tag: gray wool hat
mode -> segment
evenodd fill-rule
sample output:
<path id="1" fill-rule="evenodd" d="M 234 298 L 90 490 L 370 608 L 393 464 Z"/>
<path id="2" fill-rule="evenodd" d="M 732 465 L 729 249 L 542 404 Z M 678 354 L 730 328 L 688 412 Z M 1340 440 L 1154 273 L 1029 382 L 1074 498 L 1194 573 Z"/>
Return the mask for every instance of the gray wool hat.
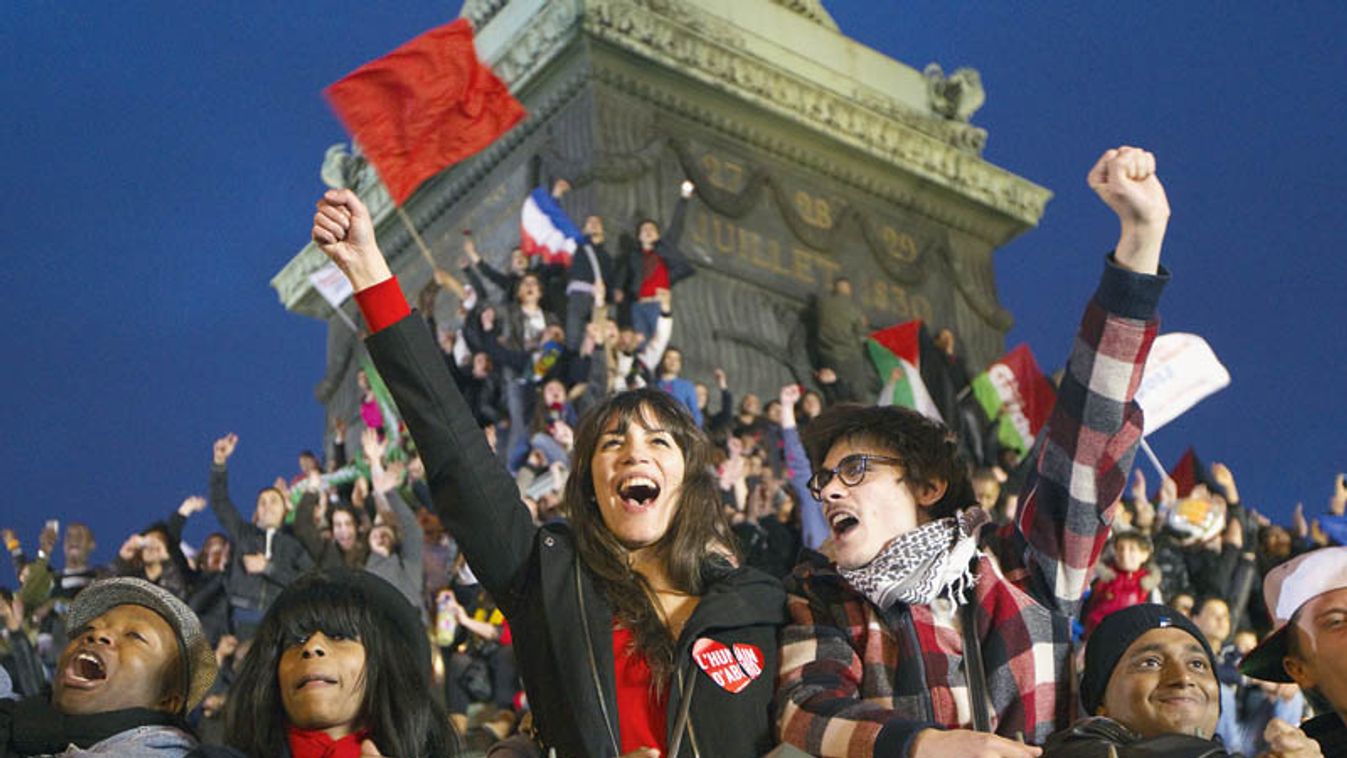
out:
<path id="1" fill-rule="evenodd" d="M 94 582 L 78 593 L 72 602 L 66 616 L 67 630 L 77 630 L 119 605 L 135 605 L 147 608 L 165 619 L 174 632 L 177 640 L 185 674 L 186 696 L 182 713 L 186 714 L 199 704 L 215 681 L 218 667 L 214 652 L 203 631 L 198 617 L 186 604 L 167 591 L 145 580 L 131 577 L 117 577 Z"/>

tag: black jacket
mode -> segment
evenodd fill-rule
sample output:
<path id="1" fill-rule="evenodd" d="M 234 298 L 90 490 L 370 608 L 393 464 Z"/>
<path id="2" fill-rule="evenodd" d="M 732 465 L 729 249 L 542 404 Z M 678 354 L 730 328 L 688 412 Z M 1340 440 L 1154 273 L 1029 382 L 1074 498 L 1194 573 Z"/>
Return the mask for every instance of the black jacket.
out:
<path id="1" fill-rule="evenodd" d="M 1209 740 L 1182 734 L 1164 734 L 1148 738 L 1144 738 L 1117 722 L 1101 716 L 1085 719 L 1050 736 L 1044 745 L 1043 758 L 1241 758 L 1240 754 L 1227 752 L 1219 739 Z"/>
<path id="2" fill-rule="evenodd" d="M 369 351 L 401 411 L 423 459 L 440 519 L 456 538 L 480 582 L 492 594 L 510 622 L 520 671 L 542 740 L 561 755 L 608 757 L 620 754 L 611 630 L 613 613 L 588 570 L 579 563 L 570 528 L 562 523 L 536 528 L 514 482 L 496 460 L 439 357 L 433 339 L 418 318 L 411 316 L 367 339 Z M 669 745 L 673 742 L 681 704 L 691 709 L 679 756 L 760 756 L 773 745 L 770 706 L 778 663 L 777 630 L 786 620 L 784 591 L 777 581 L 755 569 L 730 569 L 708 587 L 678 640 L 677 668 L 668 697 Z M 690 651 L 702 638 L 732 649 L 735 643 L 754 646 L 761 652 L 762 672 L 735 695 L 698 668 Z"/>
<path id="3" fill-rule="evenodd" d="M 1336 713 L 1331 711 L 1319 715 L 1303 723 L 1301 727 L 1307 735 L 1319 743 L 1322 752 L 1325 758 L 1347 758 L 1347 723 Z"/>
<path id="4" fill-rule="evenodd" d="M 688 200 L 680 196 L 676 204 L 670 224 L 662 232 L 659 240 L 655 242 L 652 249 L 664 262 L 667 269 L 670 287 L 695 274 L 696 269 L 678 245 L 684 229 Z M 634 302 L 638 296 L 644 275 L 641 246 L 632 237 L 623 237 L 620 241 L 623 252 L 624 264 L 619 275 L 626 278 L 624 284 L 629 300 Z"/>
<path id="5" fill-rule="evenodd" d="M 264 611 L 289 583 L 313 566 L 313 561 L 299 541 L 283 530 L 276 530 L 272 537 L 271 556 L 267 569 L 259 574 L 247 574 L 243 562 L 243 555 L 264 553 L 266 548 L 266 531 L 243 518 L 229 496 L 227 467 L 211 465 L 209 505 L 232 542 L 231 560 L 225 580 L 226 589 L 232 606 Z"/>

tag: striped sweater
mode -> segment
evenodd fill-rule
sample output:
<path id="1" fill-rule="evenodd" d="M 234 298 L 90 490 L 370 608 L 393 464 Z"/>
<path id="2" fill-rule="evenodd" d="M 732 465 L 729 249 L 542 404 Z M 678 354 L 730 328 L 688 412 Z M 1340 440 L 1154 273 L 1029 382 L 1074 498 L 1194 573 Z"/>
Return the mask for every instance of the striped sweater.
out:
<path id="1" fill-rule="evenodd" d="M 984 536 L 976 568 L 977 631 L 987 680 L 992 729 L 1003 736 L 1039 743 L 1073 717 L 1070 622 L 1108 535 L 1113 506 L 1122 492 L 1143 428 L 1142 411 L 1133 401 L 1157 326 L 1155 307 L 1169 274 L 1149 276 L 1126 271 L 1110 262 L 1085 312 L 1050 421 L 1031 453 L 1036 463 L 1022 490 L 1016 521 Z M 906 756 L 913 737 L 925 727 L 971 728 L 972 716 L 962 661 L 961 621 L 949 601 L 880 609 L 851 587 L 824 556 L 813 554 L 787 580 L 791 623 L 783 632 L 776 710 L 781 739 L 817 756 Z"/>

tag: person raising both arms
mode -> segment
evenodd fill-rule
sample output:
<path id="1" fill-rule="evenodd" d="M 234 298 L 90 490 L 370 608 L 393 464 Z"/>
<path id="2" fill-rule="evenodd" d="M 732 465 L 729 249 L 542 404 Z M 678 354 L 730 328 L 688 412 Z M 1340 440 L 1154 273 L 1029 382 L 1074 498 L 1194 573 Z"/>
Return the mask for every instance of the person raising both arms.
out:
<path id="1" fill-rule="evenodd" d="M 511 478 L 495 458 L 444 365 L 431 334 L 411 312 L 378 247 L 368 211 L 353 192 L 333 190 L 319 201 L 312 232 L 314 241 L 350 279 L 371 332 L 367 345 L 420 450 L 440 520 L 454 533 L 476 576 L 499 604 L 510 623 L 539 741 L 562 756 L 760 756 L 773 746 L 770 706 L 778 661 L 777 631 L 786 618 L 781 584 L 764 573 L 740 565 L 709 469 L 710 445 L 683 405 L 654 388 L 621 393 L 604 400 L 581 418 L 575 436 L 572 470 L 562 500 L 570 522 L 536 527 Z"/>

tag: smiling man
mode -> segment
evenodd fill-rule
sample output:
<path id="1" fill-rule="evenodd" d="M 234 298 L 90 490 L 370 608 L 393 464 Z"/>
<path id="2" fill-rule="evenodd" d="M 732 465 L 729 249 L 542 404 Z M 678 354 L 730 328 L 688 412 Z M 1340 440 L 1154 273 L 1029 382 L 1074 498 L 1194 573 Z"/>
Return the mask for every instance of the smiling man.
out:
<path id="1" fill-rule="evenodd" d="M 1037 756 L 1036 745 L 1071 718 L 1070 624 L 1101 549 L 1142 429 L 1141 410 L 1132 402 L 1156 328 L 1155 308 L 1167 277 L 1158 264 L 1170 210 L 1150 153 L 1126 146 L 1103 154 L 1089 173 L 1088 184 L 1121 220 L 1121 236 L 1082 322 L 1048 428 L 1043 429 L 1015 519 L 984 542 L 980 533 L 988 518 L 975 504 L 966 469 L 950 431 L 906 408 L 838 406 L 812 421 L 805 439 L 814 471 L 810 486 L 830 530 L 827 558 L 818 554 L 799 565 L 787 583 L 792 624 L 783 631 L 777 721 L 782 740 L 819 756 L 873 755 L 947 758 L 958 755 Z"/>
<path id="2" fill-rule="evenodd" d="M 19 702 L 0 702 L 0 756 L 55 755 L 184 756 L 197 744 L 182 722 L 188 712 L 198 704 L 214 680 L 217 668 L 214 654 L 193 611 L 168 592 L 139 578 L 118 578 L 92 583 L 75 598 L 66 619 L 71 639 L 59 658 L 50 695 L 44 693 Z"/>
<path id="3" fill-rule="evenodd" d="M 1085 758 L 1089 756 L 1189 756 L 1211 758 L 1229 755 L 1215 734 L 1222 707 L 1215 657 L 1205 635 L 1194 622 L 1161 604 L 1140 604 L 1112 613 L 1101 622 L 1087 644 L 1080 696 L 1088 717 L 1048 739 L 1043 758 Z M 1321 755 L 1317 745 L 1296 727 L 1275 719 L 1264 732 L 1269 748 L 1263 758 L 1312 758 Z"/>
<path id="4" fill-rule="evenodd" d="M 1273 569 L 1264 580 L 1265 603 L 1276 623 L 1276 630 L 1248 655 L 1241 664 L 1241 672 L 1254 678 L 1276 682 L 1295 682 L 1316 702 L 1320 714 L 1305 724 L 1305 731 L 1321 745 L 1325 756 L 1347 756 L 1347 547 L 1329 547 L 1306 553 Z"/>

